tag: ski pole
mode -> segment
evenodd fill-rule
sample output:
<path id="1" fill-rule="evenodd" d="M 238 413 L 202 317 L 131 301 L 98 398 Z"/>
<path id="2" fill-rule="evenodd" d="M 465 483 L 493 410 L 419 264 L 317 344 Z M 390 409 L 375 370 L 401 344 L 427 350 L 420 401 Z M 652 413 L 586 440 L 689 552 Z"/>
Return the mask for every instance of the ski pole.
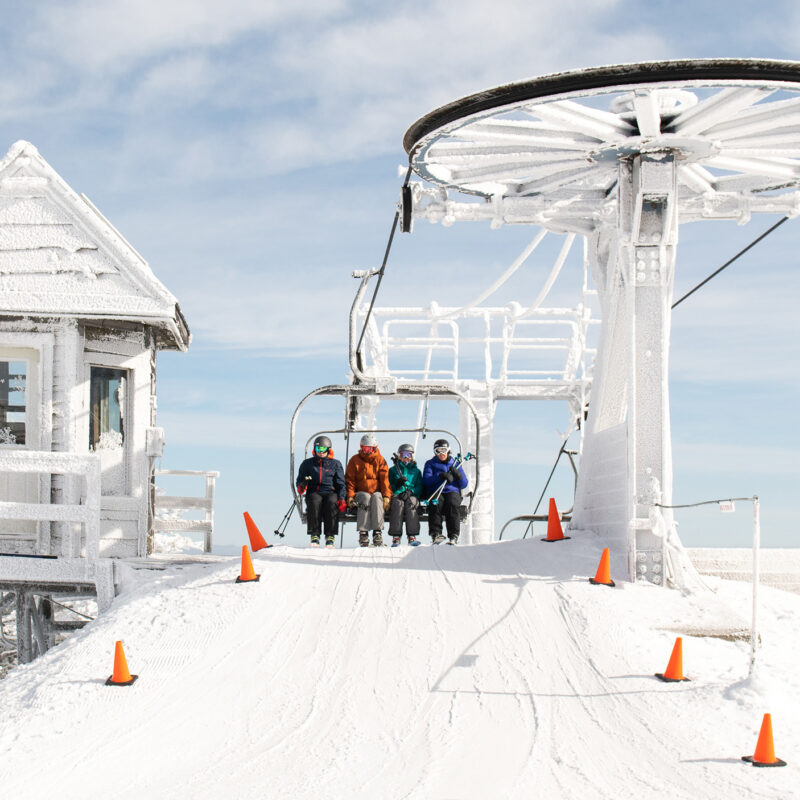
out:
<path id="1" fill-rule="evenodd" d="M 279 525 L 274 531 L 274 535 L 278 535 L 282 538 L 285 537 L 285 531 L 289 521 L 296 507 L 297 503 L 293 500 L 291 505 Z M 305 476 L 303 483 L 304 488 L 312 480 L 312 476 Z"/>
<path id="2" fill-rule="evenodd" d="M 291 506 L 288 511 L 287 511 L 278 527 L 274 531 L 274 535 L 277 535 L 283 538 L 285 535 L 285 530 L 289 520 L 295 508 L 296 505 L 293 499 Z"/>
<path id="3" fill-rule="evenodd" d="M 410 489 L 410 479 L 404 467 L 402 471 L 405 476 L 405 481 L 402 487 L 398 491 L 394 492 L 394 495 L 401 495 L 406 491 Z M 393 454 L 391 459 L 397 467 L 399 460 L 397 454 Z M 398 467 L 398 474 L 400 471 Z"/>

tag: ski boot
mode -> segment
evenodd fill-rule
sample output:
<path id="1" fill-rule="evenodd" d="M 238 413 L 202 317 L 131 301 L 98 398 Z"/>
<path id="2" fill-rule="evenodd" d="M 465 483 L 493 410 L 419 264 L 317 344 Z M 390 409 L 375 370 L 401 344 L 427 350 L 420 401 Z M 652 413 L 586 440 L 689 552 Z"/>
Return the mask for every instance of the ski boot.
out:
<path id="1" fill-rule="evenodd" d="M 365 531 L 359 532 L 359 545 L 362 547 L 369 547 L 369 534 Z"/>
<path id="2" fill-rule="evenodd" d="M 319 534 L 312 534 L 310 537 L 310 546 L 317 549 L 320 545 L 320 538 Z"/>
<path id="3" fill-rule="evenodd" d="M 335 537 L 332 535 L 327 535 L 325 539 L 325 547 L 328 549 L 333 549 L 335 546 Z"/>
<path id="4" fill-rule="evenodd" d="M 458 535 L 450 535 L 452 536 L 448 536 L 448 540 L 446 544 L 455 546 L 457 544 L 458 540 Z"/>
<path id="5" fill-rule="evenodd" d="M 397 547 L 400 545 L 401 541 L 401 537 L 399 536 L 393 536 L 392 538 L 392 542 L 391 546 L 393 547 Z"/>
<path id="6" fill-rule="evenodd" d="M 433 537 L 432 542 L 433 545 L 439 545 L 445 541 L 445 537 L 442 533 L 438 533 Z"/>
<path id="7" fill-rule="evenodd" d="M 409 546 L 415 547 L 420 545 L 421 544 L 419 540 L 418 540 L 416 536 L 408 536 L 408 542 Z"/>
<path id="8" fill-rule="evenodd" d="M 378 547 L 383 546 L 383 542 L 382 535 L 381 531 L 374 531 L 372 541 L 373 546 Z"/>

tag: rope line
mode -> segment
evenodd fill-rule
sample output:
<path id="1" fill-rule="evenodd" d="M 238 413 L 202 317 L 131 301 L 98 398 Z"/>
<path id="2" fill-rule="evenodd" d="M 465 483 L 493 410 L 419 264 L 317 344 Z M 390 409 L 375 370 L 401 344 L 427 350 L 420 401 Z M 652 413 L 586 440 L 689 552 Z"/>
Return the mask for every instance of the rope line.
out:
<path id="1" fill-rule="evenodd" d="M 758 499 L 757 495 L 747 497 L 725 498 L 715 500 L 703 501 L 694 503 L 678 505 L 666 505 L 659 503 L 654 503 L 653 505 L 658 507 L 671 509 L 682 508 L 688 508 L 706 505 L 714 505 L 725 502 L 744 501 L 753 501 Z"/>

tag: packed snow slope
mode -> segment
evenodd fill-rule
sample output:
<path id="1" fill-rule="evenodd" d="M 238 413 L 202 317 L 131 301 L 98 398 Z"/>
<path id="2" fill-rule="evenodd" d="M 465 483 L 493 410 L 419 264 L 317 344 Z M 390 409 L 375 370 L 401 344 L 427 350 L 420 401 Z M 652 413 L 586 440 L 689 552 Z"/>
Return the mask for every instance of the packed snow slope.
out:
<path id="1" fill-rule="evenodd" d="M 720 581 L 690 594 L 619 581 L 616 588 L 590 585 L 601 551 L 589 535 L 554 544 L 531 540 L 477 546 L 319 550 L 276 547 L 254 555 L 260 583 L 235 584 L 240 560 L 166 570 L 132 572 L 111 610 L 35 663 L 17 668 L 0 685 L 0 792 L 7 800 L 90 798 L 416 798 L 633 798 L 708 799 L 800 797 L 800 635 L 800 596 L 763 588 L 761 648 L 756 676 L 748 679 L 749 643 L 693 634 L 730 631 L 746 625 L 751 600 L 748 585 Z M 739 760 L 754 751 L 763 713 L 772 712 L 776 754 L 790 763 L 783 769 L 756 769 Z M 141 677 L 132 687 L 105 687 L 117 638 L 123 640 L 130 669 Z M 652 676 L 666 668 L 676 635 L 684 635 L 683 667 L 691 682 L 664 685 Z"/>

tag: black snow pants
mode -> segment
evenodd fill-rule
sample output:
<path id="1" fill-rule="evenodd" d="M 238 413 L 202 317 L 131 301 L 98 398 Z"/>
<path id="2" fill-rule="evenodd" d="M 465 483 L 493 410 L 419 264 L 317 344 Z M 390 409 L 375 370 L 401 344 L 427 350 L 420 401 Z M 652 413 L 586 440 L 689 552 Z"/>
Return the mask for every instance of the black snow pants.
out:
<path id="1" fill-rule="evenodd" d="M 331 535 L 335 536 L 338 531 L 338 511 L 337 507 L 338 497 L 336 492 L 326 494 L 314 493 L 307 493 L 306 498 L 307 520 L 307 531 L 309 535 L 320 534 L 323 524 L 325 536 Z"/>
<path id="2" fill-rule="evenodd" d="M 391 499 L 389 533 L 390 537 L 402 537 L 403 523 L 405 521 L 407 537 L 418 536 L 420 531 L 419 506 L 419 499 L 408 492 L 404 492 L 402 496 L 394 495 Z"/>
<path id="3" fill-rule="evenodd" d="M 441 494 L 436 505 L 428 504 L 428 515 L 429 533 L 432 538 L 442 533 L 443 518 L 446 525 L 447 533 L 449 538 L 458 537 L 460 532 L 460 521 L 461 491 L 454 491 Z"/>

